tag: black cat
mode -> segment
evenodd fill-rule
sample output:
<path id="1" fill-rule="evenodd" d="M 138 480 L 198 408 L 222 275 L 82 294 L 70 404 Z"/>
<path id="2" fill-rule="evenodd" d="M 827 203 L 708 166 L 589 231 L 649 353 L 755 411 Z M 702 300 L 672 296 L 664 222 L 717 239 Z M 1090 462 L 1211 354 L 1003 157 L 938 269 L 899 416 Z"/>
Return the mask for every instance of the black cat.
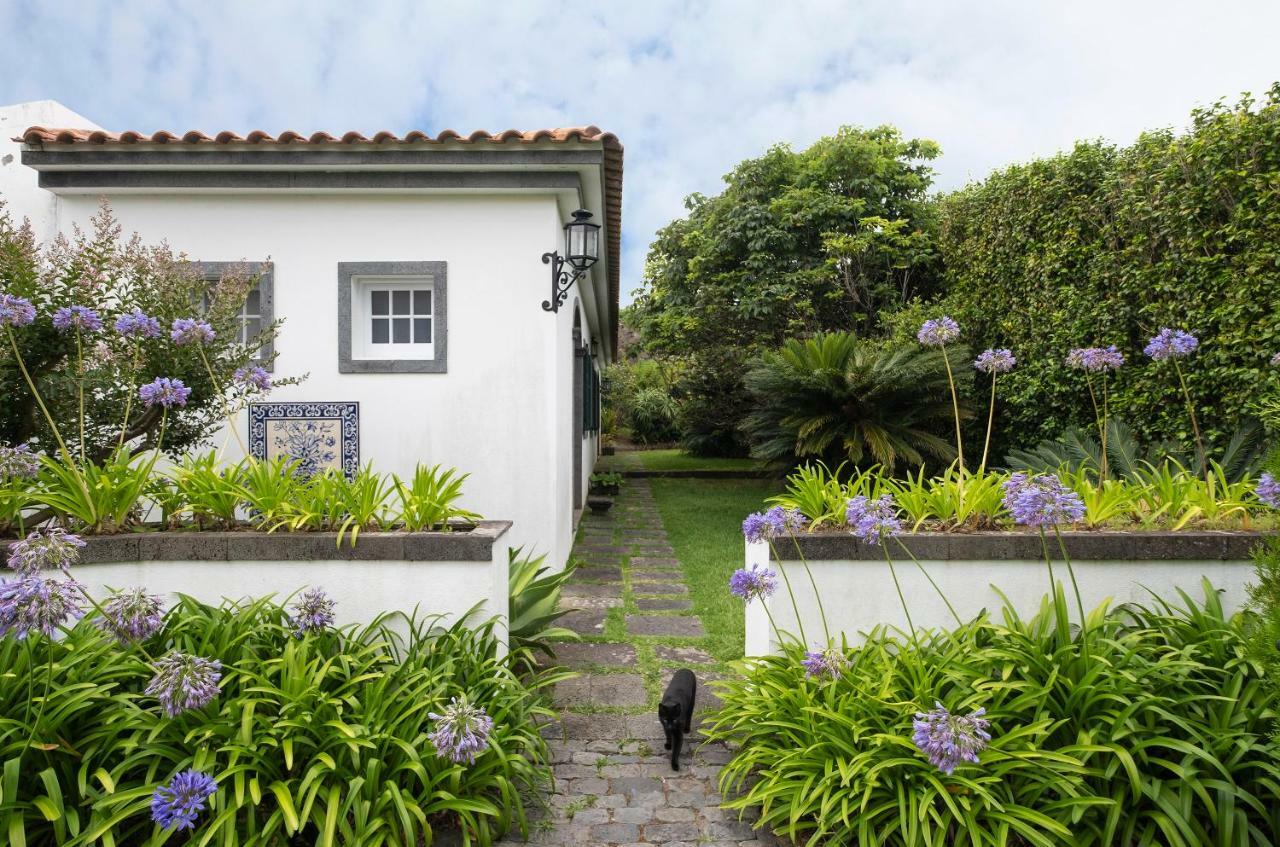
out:
<path id="1" fill-rule="evenodd" d="M 658 709 L 659 720 L 663 727 L 666 739 L 665 748 L 672 751 L 671 762 L 673 770 L 679 770 L 678 762 L 684 735 L 691 731 L 691 722 L 696 693 L 696 678 L 692 671 L 684 668 L 675 672 L 663 696 Z"/>

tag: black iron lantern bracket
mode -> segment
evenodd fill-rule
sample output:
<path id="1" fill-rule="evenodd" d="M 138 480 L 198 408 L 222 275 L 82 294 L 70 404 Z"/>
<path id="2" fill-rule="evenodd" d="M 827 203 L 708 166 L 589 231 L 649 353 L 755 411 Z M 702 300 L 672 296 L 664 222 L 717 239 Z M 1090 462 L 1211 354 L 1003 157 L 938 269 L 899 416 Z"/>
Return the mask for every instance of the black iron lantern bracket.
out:
<path id="1" fill-rule="evenodd" d="M 542 263 L 551 265 L 552 278 L 551 283 L 551 299 L 542 301 L 542 308 L 546 311 L 556 313 L 565 301 L 574 282 L 585 275 L 586 271 L 575 269 L 570 265 L 567 269 L 565 260 L 556 252 L 549 252 L 542 255 Z"/>

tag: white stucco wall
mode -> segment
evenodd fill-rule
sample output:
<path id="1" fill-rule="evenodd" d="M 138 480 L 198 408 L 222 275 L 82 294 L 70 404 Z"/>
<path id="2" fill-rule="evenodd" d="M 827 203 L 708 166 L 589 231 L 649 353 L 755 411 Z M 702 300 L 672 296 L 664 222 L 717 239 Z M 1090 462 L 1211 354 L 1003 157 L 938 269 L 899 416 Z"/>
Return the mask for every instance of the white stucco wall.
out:
<path id="1" fill-rule="evenodd" d="M 276 317 L 286 319 L 276 344 L 278 377 L 311 374 L 303 384 L 274 391 L 271 401 L 360 401 L 361 458 L 383 471 L 410 473 L 417 462 L 442 463 L 469 473 L 463 504 L 489 518 L 513 520 L 508 543 L 547 553 L 550 562 L 564 563 L 571 544 L 572 310 L 553 315 L 539 308 L 547 293 L 549 271 L 539 258 L 561 240 L 562 214 L 553 195 L 372 194 L 267 195 L 263 194 L 145 195 L 123 194 L 107 196 L 126 232 L 137 231 L 147 243 L 163 240 L 197 261 L 273 261 Z M 359 261 L 445 261 L 448 265 L 448 372 L 444 374 L 339 374 L 337 362 L 337 263 Z M 99 205 L 97 196 L 61 196 L 60 226 L 86 222 Z M 238 451 L 233 439 L 226 455 L 234 459 Z"/>
<path id="2" fill-rule="evenodd" d="M 1093 560 L 1073 562 L 1086 613 L 1104 602 L 1152 604 L 1154 595 L 1180 606 L 1179 587 L 1197 601 L 1202 600 L 1201 580 L 1206 577 L 1218 591 L 1228 614 L 1240 609 L 1247 600 L 1246 584 L 1255 577 L 1252 561 L 1103 561 Z M 863 640 L 863 634 L 879 624 L 907 631 L 908 623 L 885 560 L 810 560 L 809 564 L 833 635 L 838 642 L 842 632 L 853 645 Z M 996 588 L 1005 594 L 1022 617 L 1036 613 L 1050 589 L 1048 572 L 1044 560 L 922 560 L 924 566 L 963 620 L 970 620 L 985 609 L 998 621 L 1003 602 Z M 778 642 L 768 617 L 770 613 L 781 631 L 798 637 L 799 629 L 790 596 L 780 578 L 778 590 L 768 601 L 768 615 L 760 600 L 751 601 L 746 610 L 746 656 L 760 656 L 778 651 Z M 953 627 L 956 623 L 939 595 L 908 556 L 895 556 L 894 566 L 916 629 Z M 819 643 L 823 637 L 822 620 L 808 576 L 799 560 L 770 564 L 783 570 L 790 582 L 809 643 Z M 769 566 L 769 549 L 765 543 L 747 544 L 747 565 Z M 1073 620 L 1078 617 L 1067 570 L 1063 562 L 1054 562 L 1054 577 L 1065 586 Z"/>
<path id="3" fill-rule="evenodd" d="M 57 197 L 38 187 L 37 173 L 21 163 L 21 142 L 13 140 L 30 126 L 100 128 L 96 124 L 55 101 L 45 100 L 0 107 L 0 197 L 11 217 L 17 222 L 24 218 L 29 218 L 38 239 L 45 240 L 57 231 Z"/>

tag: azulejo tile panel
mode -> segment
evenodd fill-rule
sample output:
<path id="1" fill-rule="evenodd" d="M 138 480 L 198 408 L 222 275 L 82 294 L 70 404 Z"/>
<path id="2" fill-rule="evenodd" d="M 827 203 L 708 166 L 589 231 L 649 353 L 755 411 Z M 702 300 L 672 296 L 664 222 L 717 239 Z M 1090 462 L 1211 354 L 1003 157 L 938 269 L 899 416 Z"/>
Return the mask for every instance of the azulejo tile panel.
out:
<path id="1" fill-rule="evenodd" d="M 350 479 L 358 472 L 360 461 L 359 438 L 359 402 L 303 402 L 299 403 L 255 403 L 249 405 L 249 447 L 251 455 L 261 459 L 272 460 L 286 456 L 298 460 L 300 473 L 311 475 L 329 469 L 340 470 Z"/>

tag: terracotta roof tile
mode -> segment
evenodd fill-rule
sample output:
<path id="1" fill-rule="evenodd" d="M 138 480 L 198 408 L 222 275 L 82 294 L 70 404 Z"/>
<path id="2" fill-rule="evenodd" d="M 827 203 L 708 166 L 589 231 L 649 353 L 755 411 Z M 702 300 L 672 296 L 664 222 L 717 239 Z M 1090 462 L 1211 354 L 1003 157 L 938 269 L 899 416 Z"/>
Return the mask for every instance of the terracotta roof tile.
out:
<path id="1" fill-rule="evenodd" d="M 73 128 L 29 127 L 17 140 L 32 146 L 90 144 L 101 145 L 171 144 L 178 145 L 274 144 L 325 147 L 363 145 L 516 144 L 587 142 L 600 142 L 604 150 L 605 218 L 608 236 L 609 282 L 612 309 L 610 329 L 616 351 L 618 332 L 618 308 L 620 288 L 620 261 L 621 198 L 623 169 L 623 147 L 616 136 L 591 125 L 587 126 L 522 131 L 511 129 L 494 134 L 481 130 L 465 135 L 447 128 L 434 136 L 415 130 L 400 137 L 386 130 L 375 133 L 371 138 L 353 130 L 338 137 L 321 131 L 306 135 L 289 129 L 275 136 L 260 130 L 254 130 L 243 136 L 231 131 L 221 131 L 212 136 L 196 130 L 177 135 L 163 130 L 146 135 L 135 131 L 111 132 Z"/>

